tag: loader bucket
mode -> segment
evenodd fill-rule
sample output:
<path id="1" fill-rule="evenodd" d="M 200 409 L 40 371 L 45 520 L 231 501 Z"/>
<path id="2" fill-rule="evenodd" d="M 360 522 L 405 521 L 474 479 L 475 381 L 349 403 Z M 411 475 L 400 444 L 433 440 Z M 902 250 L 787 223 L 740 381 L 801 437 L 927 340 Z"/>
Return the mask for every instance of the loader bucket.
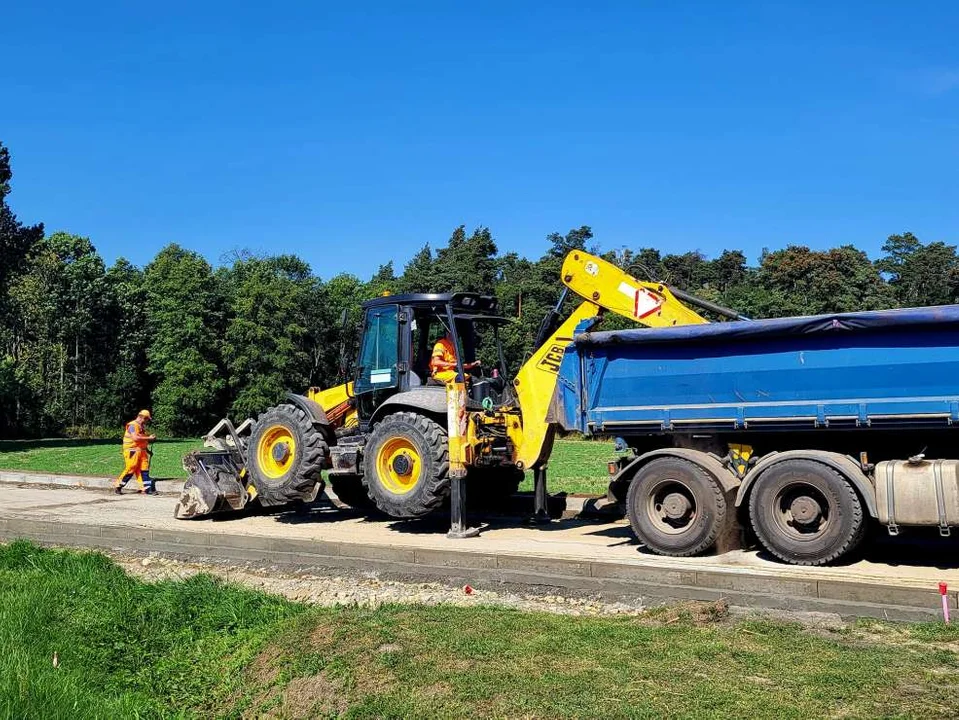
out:
<path id="1" fill-rule="evenodd" d="M 190 476 L 185 484 L 178 503 L 174 511 L 174 517 L 178 519 L 188 519 L 202 517 L 215 513 L 241 509 L 246 505 L 250 497 L 241 479 L 241 470 L 238 466 L 233 451 L 198 451 L 188 454 L 184 460 L 184 465 L 190 472 Z"/>

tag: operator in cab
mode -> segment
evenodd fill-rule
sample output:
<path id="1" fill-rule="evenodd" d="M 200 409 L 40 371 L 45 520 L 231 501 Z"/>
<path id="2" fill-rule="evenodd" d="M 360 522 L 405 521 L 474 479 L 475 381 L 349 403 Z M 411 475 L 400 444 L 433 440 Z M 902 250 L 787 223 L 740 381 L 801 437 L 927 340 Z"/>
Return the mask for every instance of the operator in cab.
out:
<path id="1" fill-rule="evenodd" d="M 457 356 L 455 347 L 451 337 L 449 332 L 435 343 L 431 354 L 430 367 L 431 376 L 434 380 L 447 384 L 451 383 L 455 380 L 457 372 Z M 477 360 L 463 365 L 464 370 L 471 370 L 479 367 L 481 363 Z M 469 373 L 464 376 L 464 382 L 468 383 L 470 379 Z"/>
<path id="2" fill-rule="evenodd" d="M 121 494 L 123 488 L 131 478 L 136 477 L 142 494 L 153 495 L 157 493 L 154 483 L 149 473 L 150 463 L 150 455 L 149 444 L 156 440 L 156 435 L 147 434 L 146 426 L 153 420 L 150 411 L 144 409 L 139 412 L 136 418 L 125 425 L 122 446 L 122 452 L 124 463 L 124 470 L 116 480 L 115 489 L 115 494 Z"/>

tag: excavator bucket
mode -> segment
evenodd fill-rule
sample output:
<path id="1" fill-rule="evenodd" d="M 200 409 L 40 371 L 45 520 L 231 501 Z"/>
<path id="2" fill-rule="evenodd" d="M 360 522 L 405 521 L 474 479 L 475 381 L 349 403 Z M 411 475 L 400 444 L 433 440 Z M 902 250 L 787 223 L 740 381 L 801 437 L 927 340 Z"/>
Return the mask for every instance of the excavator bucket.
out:
<path id="1" fill-rule="evenodd" d="M 234 427 L 228 419 L 224 419 L 203 439 L 207 449 L 189 453 L 182 463 L 189 474 L 173 516 L 178 519 L 188 519 L 202 517 L 215 513 L 243 509 L 251 498 L 245 483 L 245 466 L 246 443 L 252 423 L 248 419 L 238 427 Z"/>

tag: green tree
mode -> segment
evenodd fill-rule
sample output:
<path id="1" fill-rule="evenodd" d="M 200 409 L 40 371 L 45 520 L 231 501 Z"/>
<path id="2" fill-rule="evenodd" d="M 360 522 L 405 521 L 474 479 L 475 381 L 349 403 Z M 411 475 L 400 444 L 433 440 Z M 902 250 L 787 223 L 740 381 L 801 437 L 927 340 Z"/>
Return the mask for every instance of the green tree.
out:
<path id="1" fill-rule="evenodd" d="M 145 269 L 146 309 L 150 339 L 148 354 L 148 370 L 156 382 L 153 398 L 154 416 L 160 429 L 171 436 L 188 436 L 208 429 L 218 417 L 225 413 L 226 383 L 221 353 L 224 328 L 223 295 L 209 263 L 196 253 L 172 244 L 162 249 Z"/>
<path id="2" fill-rule="evenodd" d="M 10 306 L 11 302 L 9 291 L 11 283 L 20 275 L 30 250 L 43 239 L 43 225 L 27 226 L 20 223 L 6 201 L 11 189 L 12 173 L 9 150 L 0 142 L 0 437 L 12 435 L 22 432 L 26 416 L 31 414 L 34 398 L 30 397 L 18 378 L 18 369 L 22 347 L 22 325 L 18 328 Z"/>
<path id="3" fill-rule="evenodd" d="M 380 266 L 367 285 L 367 291 L 370 297 L 380 296 L 386 293 L 393 294 L 397 292 L 399 284 L 399 280 L 395 275 L 393 262 L 392 260 Z"/>
<path id="4" fill-rule="evenodd" d="M 889 283 L 900 306 L 927 306 L 954 303 L 959 297 L 959 257 L 954 246 L 939 242 L 924 244 L 910 232 L 899 235 L 890 235 L 882 248 L 884 255 L 877 263 L 879 270 L 889 275 Z"/>
<path id="5" fill-rule="evenodd" d="M 104 320 L 109 300 L 103 261 L 89 239 L 60 232 L 44 239 L 33 247 L 22 272 L 11 286 L 10 295 L 15 311 L 19 361 L 18 377 L 25 388 L 39 400 L 32 409 L 32 425 L 37 430 L 55 430 L 63 427 L 96 424 L 100 418 L 100 408 L 97 399 L 113 361 L 109 351 L 110 334 Z"/>
<path id="6" fill-rule="evenodd" d="M 113 362 L 105 384 L 99 393 L 97 402 L 101 410 L 101 423 L 108 426 L 119 425 L 131 418 L 141 409 L 150 405 L 154 379 L 147 372 L 147 352 L 150 342 L 150 334 L 147 324 L 147 297 L 143 271 L 123 258 L 118 258 L 106 273 L 109 304 L 102 321 L 110 336 L 109 346 Z"/>
<path id="7" fill-rule="evenodd" d="M 554 232 L 547 235 L 548 249 L 538 261 L 532 262 L 513 253 L 500 258 L 497 264 L 497 295 L 503 311 L 513 321 L 503 328 L 501 335 L 508 366 L 514 372 L 534 348 L 534 344 L 544 319 L 560 298 L 562 287 L 561 271 L 564 257 L 572 250 L 586 250 L 593 237 L 592 229 L 585 225 L 570 230 L 565 234 Z M 567 303 L 567 309 L 578 300 L 571 298 Z"/>
<path id="8" fill-rule="evenodd" d="M 496 292 L 501 312 L 510 321 L 502 328 L 500 333 L 508 368 L 512 371 L 516 370 L 530 350 L 538 328 L 550 307 L 558 297 L 558 286 L 554 283 L 551 295 L 541 282 L 542 274 L 536 264 L 514 253 L 508 253 L 498 260 L 498 280 Z"/>
<path id="9" fill-rule="evenodd" d="M 254 416 L 268 407 L 277 404 L 288 390 L 302 391 L 308 384 L 311 369 L 310 342 L 310 316 L 313 310 L 315 282 L 308 265 L 296 256 L 284 256 L 238 260 L 225 275 L 224 286 L 228 288 L 227 298 L 228 318 L 223 351 L 232 399 L 232 413 L 238 417 Z"/>
<path id="10" fill-rule="evenodd" d="M 14 279 L 9 288 L 10 316 L 12 320 L 10 329 L 13 337 L 12 365 L 17 391 L 17 427 L 19 432 L 32 434 L 56 432 L 62 427 L 65 408 L 60 371 L 65 368 L 66 358 L 65 348 L 60 340 L 61 334 L 59 319 L 59 285 L 61 281 L 61 264 L 55 254 L 41 243 L 34 248 L 29 261 L 22 272 Z"/>
<path id="11" fill-rule="evenodd" d="M 437 292 L 468 291 L 493 294 L 497 279 L 496 244 L 488 228 L 480 227 L 467 237 L 464 226 L 459 226 L 452 234 L 446 247 L 438 249 L 432 270 L 434 278 L 432 290 Z"/>
<path id="12" fill-rule="evenodd" d="M 746 280 L 748 272 L 746 257 L 741 250 L 724 250 L 718 258 L 709 262 L 712 266 L 711 277 L 715 283 L 718 291 L 724 294 L 734 287 L 742 283 Z"/>
<path id="13" fill-rule="evenodd" d="M 430 245 L 426 244 L 421 250 L 417 252 L 405 266 L 403 273 L 398 282 L 398 291 L 406 293 L 425 292 L 435 291 L 434 276 L 434 259 Z"/>
<path id="14" fill-rule="evenodd" d="M 889 308 L 895 306 L 895 299 L 889 286 L 883 280 L 876 267 L 863 252 L 850 245 L 823 251 L 813 251 L 804 246 L 792 246 L 773 252 L 764 251 L 754 287 L 740 286 L 739 291 L 730 294 L 737 302 L 737 309 L 755 317 L 775 317 Z"/>
<path id="15" fill-rule="evenodd" d="M 7 197 L 11 191 L 12 170 L 10 164 L 9 150 L 0 141 L 0 259 L 0 304 L 6 299 L 6 290 L 11 279 L 20 272 L 30 251 L 43 237 L 43 225 L 27 226 L 20 223 L 7 202 Z"/>
<path id="16" fill-rule="evenodd" d="M 702 288 L 709 286 L 714 277 L 711 265 L 699 251 L 691 251 L 681 254 L 672 254 L 662 257 L 662 266 L 664 270 L 664 276 L 659 278 L 669 284 L 689 292 L 695 293 Z"/>
<path id="17" fill-rule="evenodd" d="M 73 426 L 95 423 L 98 418 L 98 409 L 93 401 L 112 365 L 112 359 L 106 351 L 111 338 L 103 321 L 105 311 L 110 303 L 105 277 L 106 271 L 104 262 L 89 239 L 59 231 L 46 239 L 45 243 L 60 263 L 60 277 L 56 287 L 59 332 L 58 341 L 63 347 L 65 359 L 60 368 L 60 392 L 64 398 L 66 415 Z"/>
<path id="18" fill-rule="evenodd" d="M 627 248 L 619 252 L 604 255 L 604 258 L 616 264 L 638 279 L 646 281 L 665 281 L 666 269 L 663 264 L 663 257 L 658 249 L 646 247 L 641 247 L 634 251 Z"/>
<path id="19" fill-rule="evenodd" d="M 341 372 L 356 357 L 358 333 L 362 320 L 361 303 L 371 297 L 367 284 L 352 274 L 340 273 L 325 283 L 318 284 L 316 292 L 315 311 L 311 316 L 311 354 L 310 386 L 330 387 L 349 378 Z M 342 316 L 345 311 L 345 323 Z"/>

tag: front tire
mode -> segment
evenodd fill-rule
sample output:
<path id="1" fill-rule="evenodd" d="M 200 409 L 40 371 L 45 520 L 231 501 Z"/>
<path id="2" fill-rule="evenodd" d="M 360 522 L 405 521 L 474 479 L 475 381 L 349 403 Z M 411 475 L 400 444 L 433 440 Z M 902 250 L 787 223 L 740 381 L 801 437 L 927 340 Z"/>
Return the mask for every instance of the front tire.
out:
<path id="1" fill-rule="evenodd" d="M 752 491 L 749 504 L 751 523 L 760 541 L 767 550 L 780 559 L 792 564 L 810 566 L 826 564 L 853 550 L 863 538 L 866 526 L 862 504 L 854 488 L 842 475 L 830 467 L 812 460 L 795 459 L 777 463 L 761 474 Z"/>
<path id="2" fill-rule="evenodd" d="M 314 426 L 312 419 L 302 409 L 290 404 L 283 404 L 267 411 L 259 416 L 252 431 L 248 447 L 248 469 L 260 503 L 265 507 L 281 505 L 304 498 L 321 479 L 321 471 L 327 466 L 329 450 L 322 432 Z"/>
<path id="3" fill-rule="evenodd" d="M 641 468 L 631 483 L 627 495 L 627 509 L 630 525 L 640 541 L 655 553 L 667 556 L 684 557 L 699 554 L 713 546 L 726 521 L 728 509 L 725 493 L 716 479 L 696 464 L 679 458 L 666 457 L 653 460 Z"/>
<path id="4" fill-rule="evenodd" d="M 383 418 L 374 428 L 364 452 L 364 479 L 370 498 L 381 511 L 394 518 L 416 518 L 424 516 L 443 506 L 450 492 L 448 434 L 444 428 L 431 419 L 413 412 L 399 412 Z"/>

